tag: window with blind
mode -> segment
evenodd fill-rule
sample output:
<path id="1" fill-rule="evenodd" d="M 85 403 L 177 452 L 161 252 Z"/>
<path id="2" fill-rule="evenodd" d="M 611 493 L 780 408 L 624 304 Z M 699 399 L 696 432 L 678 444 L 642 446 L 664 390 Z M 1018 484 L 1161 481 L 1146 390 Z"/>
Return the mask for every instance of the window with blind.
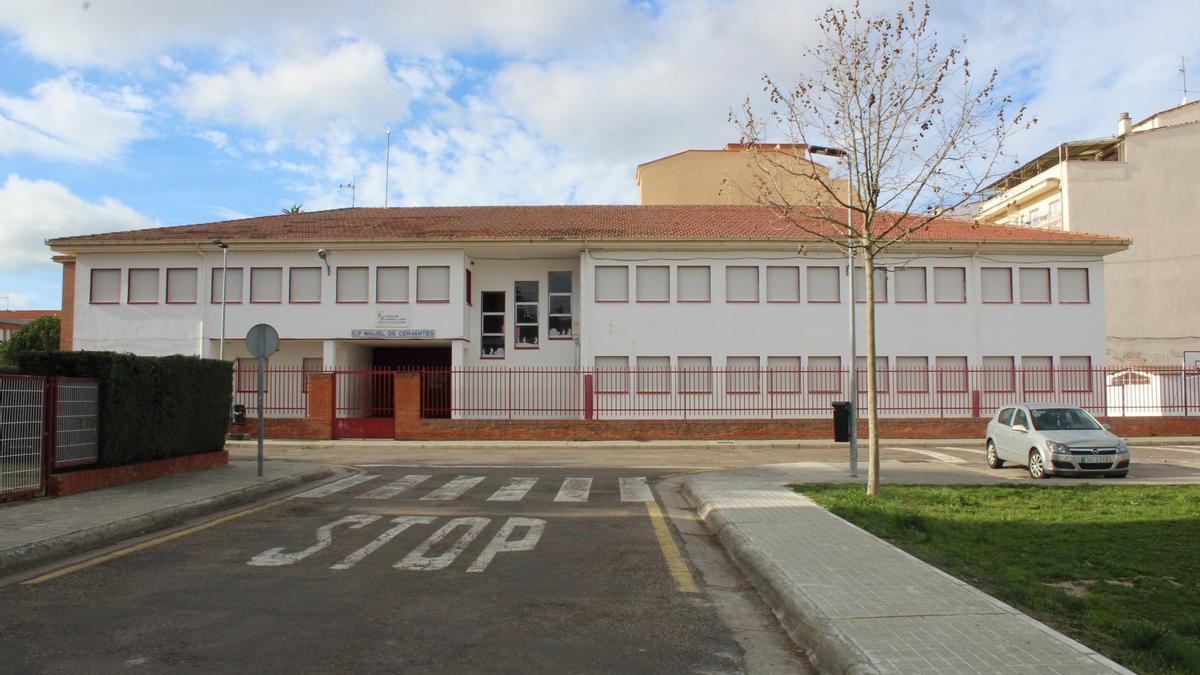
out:
<path id="1" fill-rule="evenodd" d="M 90 275 L 89 299 L 91 304 L 114 304 L 120 302 L 121 286 L 121 269 L 92 269 Z"/>
<path id="2" fill-rule="evenodd" d="M 594 365 L 596 372 L 595 389 L 596 393 L 629 393 L 629 356 L 597 356 L 594 360 Z"/>
<path id="3" fill-rule="evenodd" d="M 759 356 L 731 356 L 726 358 L 726 393 L 758 393 L 760 389 Z"/>
<path id="4" fill-rule="evenodd" d="M 250 303 L 280 303 L 282 299 L 282 268 L 251 268 L 250 283 Z"/>
<path id="5" fill-rule="evenodd" d="M 1060 361 L 1060 366 L 1062 381 L 1062 391 L 1067 392 L 1090 392 L 1093 388 L 1093 374 L 1091 368 L 1091 360 L 1089 356 L 1061 356 Z"/>
<path id="6" fill-rule="evenodd" d="M 481 292 L 481 358 L 490 359 L 502 359 L 505 355 L 505 312 L 506 308 L 504 292 L 485 292 Z"/>
<path id="7" fill-rule="evenodd" d="M 890 377 L 888 365 L 888 357 L 884 356 L 876 356 L 876 391 L 883 393 L 889 391 Z M 867 356 L 856 356 L 857 389 L 861 393 L 868 391 L 867 382 Z"/>
<path id="8" fill-rule="evenodd" d="M 934 303 L 966 303 L 966 284 L 965 280 L 966 270 L 962 267 L 934 267 Z"/>
<path id="9" fill-rule="evenodd" d="M 417 302 L 438 303 L 449 302 L 450 294 L 450 268 L 446 266 L 419 266 L 416 273 L 416 288 Z"/>
<path id="10" fill-rule="evenodd" d="M 768 356 L 766 365 L 768 373 L 768 393 L 798 393 L 802 392 L 801 357 L 775 356 Z"/>
<path id="11" fill-rule="evenodd" d="M 376 303 L 409 303 L 409 268 L 405 266 L 381 266 L 376 268 Z"/>
<path id="12" fill-rule="evenodd" d="M 835 303 L 840 302 L 840 278 L 841 270 L 837 267 L 817 266 L 819 267 L 808 267 L 806 272 L 807 290 L 807 298 L 810 303 Z"/>
<path id="13" fill-rule="evenodd" d="M 171 304 L 195 304 L 198 299 L 198 268 L 171 268 L 166 270 L 166 303 Z"/>
<path id="14" fill-rule="evenodd" d="M 681 356 L 677 359 L 679 374 L 679 393 L 712 393 L 712 359 L 708 356 Z"/>
<path id="15" fill-rule="evenodd" d="M 766 298 L 768 302 L 800 302 L 800 291 L 799 268 L 795 266 L 767 266 L 766 271 Z"/>
<path id="16" fill-rule="evenodd" d="M 1054 383 L 1053 360 L 1051 356 L 1023 356 L 1021 360 L 1022 378 L 1022 387 L 1025 392 L 1054 392 Z"/>
<path id="17" fill-rule="evenodd" d="M 990 392 L 1015 392 L 1015 369 L 1014 356 L 983 356 L 982 361 L 982 368 L 981 377 L 983 390 Z"/>
<path id="18" fill-rule="evenodd" d="M 243 290 L 244 282 L 243 269 L 239 267 L 231 267 L 226 270 L 225 268 L 216 268 L 212 270 L 211 291 L 211 304 L 222 304 L 223 280 L 227 274 L 228 282 L 228 294 L 224 300 L 225 304 L 240 304 L 243 299 Z"/>
<path id="19" fill-rule="evenodd" d="M 842 389 L 841 356 L 813 356 L 808 359 L 808 389 L 810 393 L 839 393 Z"/>
<path id="20" fill-rule="evenodd" d="M 316 267 L 294 267 L 289 270 L 290 279 L 289 284 L 289 302 L 299 304 L 320 303 L 321 297 L 322 268 Z"/>
<path id="21" fill-rule="evenodd" d="M 336 302 L 341 303 L 347 303 L 352 304 L 369 302 L 369 267 L 338 267 L 336 274 Z"/>
<path id="22" fill-rule="evenodd" d="M 561 339 L 570 338 L 573 334 L 573 314 L 572 307 L 573 289 L 572 272 L 548 272 L 548 339 Z"/>
<path id="23" fill-rule="evenodd" d="M 886 303 L 888 300 L 887 277 L 887 270 L 882 268 L 873 269 L 874 289 L 873 287 L 875 303 Z M 855 302 L 865 302 L 866 294 L 866 284 L 865 269 L 861 267 L 856 267 L 854 272 L 855 274 Z"/>
<path id="24" fill-rule="evenodd" d="M 128 296 L 127 303 L 132 304 L 156 304 L 159 300 L 159 269 L 130 269 L 128 280 Z"/>
<path id="25" fill-rule="evenodd" d="M 981 302 L 986 303 L 1012 303 L 1013 299 L 1012 286 L 1012 268 L 993 268 L 985 267 L 980 270 L 981 280 Z"/>
<path id="26" fill-rule="evenodd" d="M 515 315 L 515 334 L 514 347 L 518 349 L 530 349 L 537 348 L 539 344 L 539 283 L 535 281 L 517 281 L 514 285 Z"/>
<path id="27" fill-rule="evenodd" d="M 896 269 L 894 273 L 895 281 L 895 302 L 900 303 L 923 303 L 927 302 L 926 271 L 925 267 L 904 267 Z"/>
<path id="28" fill-rule="evenodd" d="M 894 378 L 896 383 L 896 391 L 903 393 L 929 392 L 928 371 L 928 358 L 923 356 L 897 356 L 895 360 Z"/>
<path id="29" fill-rule="evenodd" d="M 678 266 L 677 271 L 677 296 L 678 302 L 709 302 L 711 298 L 711 268 L 707 266 Z"/>
<path id="30" fill-rule="evenodd" d="M 1090 302 L 1089 283 L 1087 268 L 1063 268 L 1058 268 L 1058 299 L 1059 303 L 1076 304 L 1085 304 Z"/>
<path id="31" fill-rule="evenodd" d="M 1020 268 L 1019 272 L 1020 288 L 1020 298 L 1022 303 L 1033 304 L 1044 304 L 1049 303 L 1051 298 L 1050 277 L 1050 268 Z"/>
<path id="32" fill-rule="evenodd" d="M 669 266 L 636 266 L 636 298 L 638 302 L 670 302 L 670 279 Z"/>
<path id="33" fill-rule="evenodd" d="M 627 302 L 629 297 L 629 278 L 627 266 L 596 266 L 595 271 L 595 288 L 594 293 L 596 302 Z"/>
<path id="34" fill-rule="evenodd" d="M 731 303 L 746 302 L 759 302 L 759 280 L 758 267 L 752 266 L 728 266 L 726 270 L 726 301 Z"/>
<path id="35" fill-rule="evenodd" d="M 938 373 L 938 390 L 942 392 L 958 393 L 967 391 L 967 356 L 937 356 L 935 360 L 935 367 Z"/>
<path id="36" fill-rule="evenodd" d="M 637 389 L 639 393 L 670 393 L 671 387 L 670 358 L 665 356 L 638 356 L 637 361 Z"/>

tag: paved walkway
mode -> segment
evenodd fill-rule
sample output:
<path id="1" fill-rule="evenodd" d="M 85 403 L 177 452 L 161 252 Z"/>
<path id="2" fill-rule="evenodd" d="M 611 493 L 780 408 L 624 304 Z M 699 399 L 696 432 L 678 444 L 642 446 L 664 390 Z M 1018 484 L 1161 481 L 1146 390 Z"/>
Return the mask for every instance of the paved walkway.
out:
<path id="1" fill-rule="evenodd" d="M 790 635 L 814 656 L 822 672 L 857 673 L 1125 673 L 1131 672 L 1009 606 L 840 519 L 784 485 L 809 480 L 812 466 L 784 464 L 697 475 L 684 482 L 684 491 L 700 515 L 775 612 Z"/>
<path id="2" fill-rule="evenodd" d="M 63 497 L 42 499 L 0 505 L 0 574 L 34 566 L 161 528 L 258 498 L 269 493 L 290 488 L 329 475 L 331 469 L 312 463 L 274 461 L 266 463 L 263 478 L 257 478 L 255 462 L 234 460 L 226 467 L 165 477 Z"/>

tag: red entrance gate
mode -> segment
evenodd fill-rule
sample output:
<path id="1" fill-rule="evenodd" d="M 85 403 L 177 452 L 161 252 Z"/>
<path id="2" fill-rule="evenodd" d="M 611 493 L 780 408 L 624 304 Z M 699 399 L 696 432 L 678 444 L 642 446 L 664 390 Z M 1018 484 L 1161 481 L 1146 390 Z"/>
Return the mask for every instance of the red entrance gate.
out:
<path id="1" fill-rule="evenodd" d="M 394 371 L 381 369 L 334 371 L 335 399 L 335 416 L 332 435 L 336 438 L 389 439 L 394 438 Z"/>

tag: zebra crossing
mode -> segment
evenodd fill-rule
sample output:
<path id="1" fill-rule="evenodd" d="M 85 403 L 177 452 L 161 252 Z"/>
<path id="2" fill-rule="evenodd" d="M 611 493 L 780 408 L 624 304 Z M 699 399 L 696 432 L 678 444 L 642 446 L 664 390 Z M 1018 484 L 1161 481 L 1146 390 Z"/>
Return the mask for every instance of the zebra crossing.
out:
<path id="1" fill-rule="evenodd" d="M 439 485 L 431 474 L 408 474 L 355 495 L 354 499 L 371 500 L 386 500 L 401 496 L 416 497 L 419 501 L 440 502 L 454 501 L 469 495 L 490 477 L 481 475 L 458 475 Z M 513 503 L 524 501 L 534 490 L 535 486 L 556 483 L 557 488 L 552 501 L 559 503 L 587 503 L 591 498 L 595 481 L 594 477 L 557 477 L 504 477 L 503 483 L 486 497 L 484 501 Z M 315 499 L 338 495 L 381 478 L 383 474 L 355 474 L 297 494 L 296 498 Z M 620 502 L 633 503 L 654 502 L 654 496 L 645 476 L 635 477 L 618 477 L 617 484 Z"/>

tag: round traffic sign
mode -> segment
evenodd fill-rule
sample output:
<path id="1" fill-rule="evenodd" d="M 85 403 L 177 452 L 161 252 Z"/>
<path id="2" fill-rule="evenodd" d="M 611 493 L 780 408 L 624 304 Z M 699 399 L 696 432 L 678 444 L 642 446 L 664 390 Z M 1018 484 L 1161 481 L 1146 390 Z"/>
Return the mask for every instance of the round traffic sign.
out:
<path id="1" fill-rule="evenodd" d="M 269 357 L 278 350 L 279 337 L 276 329 L 267 324 L 257 324 L 248 331 L 246 338 L 247 351 L 254 357 L 263 358 Z"/>

